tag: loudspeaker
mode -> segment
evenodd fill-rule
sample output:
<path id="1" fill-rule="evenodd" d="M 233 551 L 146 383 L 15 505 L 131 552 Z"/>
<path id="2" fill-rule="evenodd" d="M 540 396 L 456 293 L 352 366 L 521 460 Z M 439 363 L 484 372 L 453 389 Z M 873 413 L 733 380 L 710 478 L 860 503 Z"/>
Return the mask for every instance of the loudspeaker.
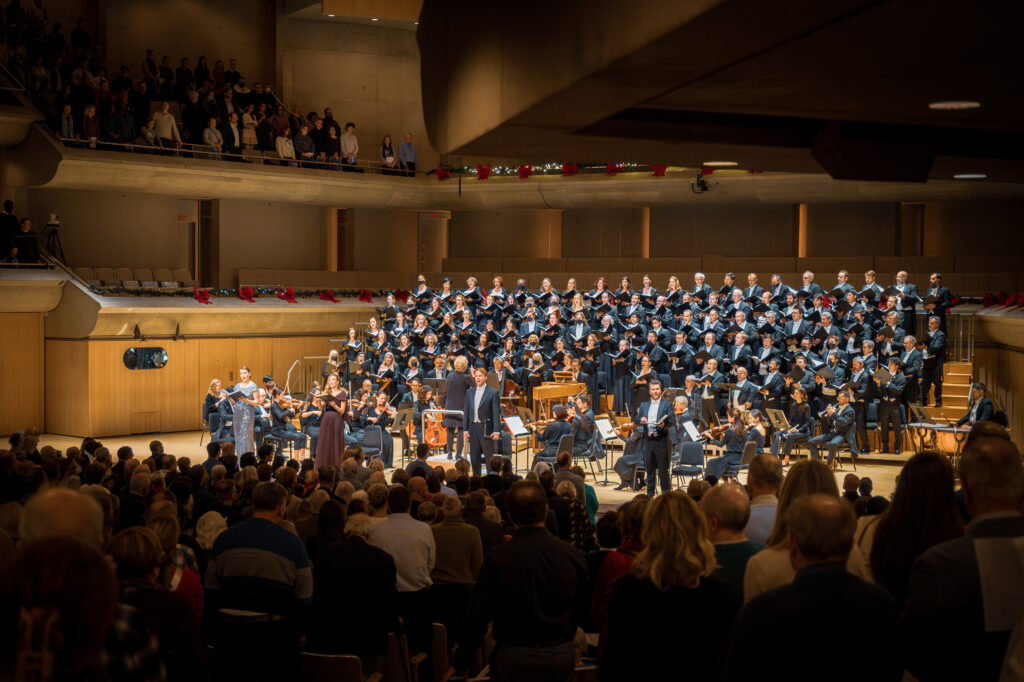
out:
<path id="1" fill-rule="evenodd" d="M 855 122 L 829 121 L 817 132 L 812 150 L 812 157 L 835 179 L 910 182 L 927 182 L 935 155 L 930 142 L 921 138 L 921 131 L 909 127 Z"/>

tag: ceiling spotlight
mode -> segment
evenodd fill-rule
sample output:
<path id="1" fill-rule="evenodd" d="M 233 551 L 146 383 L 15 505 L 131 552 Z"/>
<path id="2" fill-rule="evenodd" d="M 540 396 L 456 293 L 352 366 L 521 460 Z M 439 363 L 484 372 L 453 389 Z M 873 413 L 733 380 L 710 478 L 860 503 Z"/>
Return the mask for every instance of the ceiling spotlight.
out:
<path id="1" fill-rule="evenodd" d="M 706 161 L 701 165 L 708 167 L 728 167 L 739 166 L 738 162 L 732 161 Z"/>
<path id="2" fill-rule="evenodd" d="M 375 17 L 372 17 L 371 20 L 372 22 L 376 22 L 379 21 L 379 18 Z"/>
<path id="3" fill-rule="evenodd" d="M 953 111 L 973 109 L 981 107 L 980 103 L 976 101 L 958 100 L 952 100 L 948 101 L 938 101 L 929 103 L 928 108 L 934 110 L 946 110 Z"/>
<path id="4" fill-rule="evenodd" d="M 953 176 L 954 179 L 968 180 L 977 179 L 983 179 L 987 178 L 987 174 L 981 173 L 960 173 Z"/>

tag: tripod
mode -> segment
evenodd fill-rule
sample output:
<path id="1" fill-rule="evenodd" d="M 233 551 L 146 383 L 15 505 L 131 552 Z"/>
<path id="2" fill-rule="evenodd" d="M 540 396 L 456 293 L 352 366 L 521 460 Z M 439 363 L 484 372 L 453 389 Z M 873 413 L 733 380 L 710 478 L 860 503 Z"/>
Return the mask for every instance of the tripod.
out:
<path id="1" fill-rule="evenodd" d="M 53 225 L 48 225 L 46 234 L 45 249 L 51 256 L 63 265 L 65 264 L 65 258 L 57 226 Z"/>

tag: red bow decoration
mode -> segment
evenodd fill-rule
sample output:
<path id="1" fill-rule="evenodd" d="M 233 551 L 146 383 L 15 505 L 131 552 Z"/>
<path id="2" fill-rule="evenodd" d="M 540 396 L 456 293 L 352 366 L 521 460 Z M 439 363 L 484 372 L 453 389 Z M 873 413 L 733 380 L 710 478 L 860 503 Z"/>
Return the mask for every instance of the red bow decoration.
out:
<path id="1" fill-rule="evenodd" d="M 403 289 L 395 290 L 395 297 L 404 303 L 407 302 L 410 295 L 409 291 Z"/>
<path id="2" fill-rule="evenodd" d="M 207 290 L 201 290 L 196 286 L 194 286 L 194 296 L 197 301 L 202 304 L 212 304 L 212 301 L 210 301 L 210 292 Z"/>
<path id="3" fill-rule="evenodd" d="M 288 287 L 283 291 L 277 291 L 277 297 L 285 301 L 290 304 L 297 304 L 296 297 L 295 293 L 292 287 Z"/>
<path id="4" fill-rule="evenodd" d="M 668 166 L 660 166 L 656 165 L 651 167 L 653 172 L 653 177 L 664 177 Z"/>
<path id="5" fill-rule="evenodd" d="M 748 174 L 754 175 L 763 173 L 763 170 L 755 169 L 750 169 L 752 170 L 748 170 Z"/>
<path id="6" fill-rule="evenodd" d="M 1007 296 L 1006 292 L 1004 290 L 1000 290 L 997 295 L 997 302 L 1001 307 L 1005 303 Z"/>
<path id="7" fill-rule="evenodd" d="M 477 164 L 477 176 L 478 180 L 486 180 L 491 173 L 491 167 L 490 163 L 485 166 L 481 164 Z"/>
<path id="8" fill-rule="evenodd" d="M 561 170 L 561 175 L 566 176 L 570 176 L 578 174 L 578 167 L 576 163 L 563 163 Z"/>
<path id="9" fill-rule="evenodd" d="M 238 292 L 239 297 L 251 303 L 255 302 L 254 301 L 254 294 L 253 289 L 250 285 L 246 287 L 241 289 Z"/>
<path id="10" fill-rule="evenodd" d="M 518 175 L 520 179 L 525 179 L 529 177 L 533 174 L 533 169 L 532 165 L 520 165 Z"/>
<path id="11" fill-rule="evenodd" d="M 361 288 L 358 295 L 358 301 L 368 303 L 372 302 L 373 296 L 372 292 L 369 289 Z"/>
<path id="12" fill-rule="evenodd" d="M 319 292 L 319 297 L 321 300 L 328 301 L 334 303 L 339 303 L 333 292 L 329 290 L 325 291 Z"/>
<path id="13" fill-rule="evenodd" d="M 1008 296 L 1005 301 L 1005 306 L 1016 306 L 1018 298 L 1018 294 L 1014 293 Z"/>
<path id="14" fill-rule="evenodd" d="M 445 180 L 451 178 L 451 172 L 448 170 L 441 168 L 443 167 L 438 167 L 436 171 L 436 175 L 439 180 Z"/>
<path id="15" fill-rule="evenodd" d="M 712 175 L 714 172 L 714 168 L 710 168 L 704 167 L 706 168 L 702 168 L 701 173 L 703 175 Z"/>
<path id="16" fill-rule="evenodd" d="M 954 307 L 960 304 L 960 299 L 958 296 L 954 296 L 953 298 L 952 296 L 950 303 L 950 307 Z"/>
<path id="17" fill-rule="evenodd" d="M 988 307 L 992 306 L 995 302 L 995 298 L 991 292 L 985 292 L 983 299 L 983 307 Z"/>
<path id="18" fill-rule="evenodd" d="M 613 163 L 608 163 L 606 166 L 606 174 L 613 176 L 618 173 L 623 171 L 623 169 L 620 165 Z"/>

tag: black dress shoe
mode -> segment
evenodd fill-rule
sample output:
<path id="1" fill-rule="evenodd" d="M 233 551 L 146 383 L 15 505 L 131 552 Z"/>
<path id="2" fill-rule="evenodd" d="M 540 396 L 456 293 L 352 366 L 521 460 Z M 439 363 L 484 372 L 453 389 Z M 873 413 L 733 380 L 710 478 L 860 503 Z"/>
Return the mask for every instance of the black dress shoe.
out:
<path id="1" fill-rule="evenodd" d="M 621 491 L 626 489 L 629 487 L 629 483 L 623 482 L 618 485 L 615 489 L 617 491 Z"/>
<path id="2" fill-rule="evenodd" d="M 889 454 L 887 449 L 881 449 L 880 451 L 879 449 L 879 454 Z"/>
<path id="3" fill-rule="evenodd" d="M 941 401 L 939 401 L 935 403 L 934 407 L 939 408 L 943 407 Z"/>

